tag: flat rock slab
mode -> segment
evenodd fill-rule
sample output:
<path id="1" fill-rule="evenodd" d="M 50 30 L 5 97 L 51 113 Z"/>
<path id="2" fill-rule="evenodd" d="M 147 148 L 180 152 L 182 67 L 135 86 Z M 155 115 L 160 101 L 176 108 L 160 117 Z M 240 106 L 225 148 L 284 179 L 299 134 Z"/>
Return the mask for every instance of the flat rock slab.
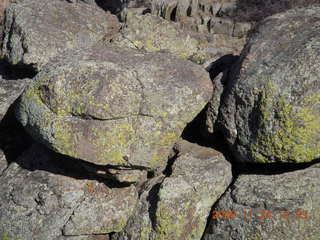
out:
<path id="1" fill-rule="evenodd" d="M 0 121 L 1 121 L 7 112 L 9 108 L 17 98 L 21 95 L 28 83 L 30 83 L 31 82 L 27 79 L 19 80 L 5 80 L 0 78 Z"/>
<path id="2" fill-rule="evenodd" d="M 49 61 L 49 59 L 59 54 L 66 49 L 78 47 L 87 47 L 101 40 L 111 32 L 119 30 L 120 27 L 115 16 L 108 14 L 101 9 L 94 5 L 79 3 L 75 3 L 71 4 L 66 1 L 54 0 L 43 0 L 40 2 L 37 0 L 25 0 L 15 4 L 11 4 L 6 13 L 5 29 L 4 30 L 5 35 L 3 45 L 3 53 L 9 60 L 12 64 L 21 63 L 28 65 L 32 65 L 36 68 L 39 69 Z"/>
<path id="3" fill-rule="evenodd" d="M 241 175 L 219 201 L 214 209 L 213 214 L 214 219 L 210 222 L 203 239 L 208 240 L 240 239 L 253 240 L 259 239 L 266 240 L 293 239 L 293 240 L 308 239 L 320 239 L 319 223 L 320 209 L 320 186 L 319 182 L 320 164 L 315 165 L 315 166 L 302 170 L 273 175 Z"/>
<path id="4" fill-rule="evenodd" d="M 94 179 L 88 181 L 88 173 L 82 172 L 81 167 L 75 163 L 75 159 L 65 159 L 62 162 L 62 156 L 49 152 L 40 145 L 35 145 L 18 159 L 18 163 L 12 163 L 3 173 L 0 177 L 0 222 L 0 235 L 6 235 L 16 239 L 30 240 L 39 239 L 55 240 L 63 236 L 103 235 L 110 232 L 119 231 L 124 227 L 136 204 L 137 198 L 137 193 L 134 186 L 130 186 L 121 188 L 108 188 L 109 182 L 98 181 Z"/>
<path id="5" fill-rule="evenodd" d="M 199 66 L 188 61 L 176 58 L 167 53 L 142 53 L 134 50 L 113 48 L 102 45 L 98 45 L 91 48 L 65 52 L 63 56 L 58 58 L 48 65 L 36 76 L 34 85 L 25 91 L 17 110 L 18 119 L 32 136 L 57 152 L 94 163 L 106 165 L 139 166 L 151 168 L 164 167 L 171 148 L 181 134 L 184 128 L 204 107 L 211 97 L 212 91 L 212 84 L 206 71 Z"/>
<path id="6" fill-rule="evenodd" d="M 225 159 L 221 153 L 214 150 L 181 140 L 177 143 L 180 152 L 172 167 L 172 172 L 170 176 L 155 179 L 150 188 L 141 195 L 138 206 L 123 231 L 112 236 L 112 240 L 139 239 L 143 240 L 152 239 L 159 239 L 196 240 L 200 239 L 204 231 L 209 214 L 213 205 L 226 190 L 232 181 L 231 164 Z"/>
<path id="7" fill-rule="evenodd" d="M 223 132 L 238 161 L 266 163 L 275 162 L 309 162 L 320 157 L 320 68 L 320 49 L 319 45 L 320 37 L 319 27 L 320 17 L 320 7 L 316 5 L 306 8 L 298 8 L 266 18 L 257 28 L 242 53 L 238 63 L 231 74 L 229 85 L 220 108 L 220 119 L 218 124 Z"/>

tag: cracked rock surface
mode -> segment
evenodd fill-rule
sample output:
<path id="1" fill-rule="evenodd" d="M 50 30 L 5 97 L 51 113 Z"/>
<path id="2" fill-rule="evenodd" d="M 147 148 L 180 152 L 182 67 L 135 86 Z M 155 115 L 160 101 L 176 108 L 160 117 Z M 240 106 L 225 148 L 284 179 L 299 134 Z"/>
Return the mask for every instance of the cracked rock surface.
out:
<path id="1" fill-rule="evenodd" d="M 177 158 L 172 165 L 168 175 L 153 179 L 148 188 L 140 197 L 138 206 L 123 231 L 112 236 L 112 240 L 139 239 L 158 239 L 197 240 L 201 238 L 212 206 L 227 189 L 232 180 L 231 165 L 223 156 L 220 152 L 188 142 L 184 140 L 177 142 L 179 151 Z"/>
<path id="2" fill-rule="evenodd" d="M 205 240 L 214 240 L 237 239 L 245 240 L 268 239 L 272 240 L 285 239 L 291 239 L 295 240 L 304 239 L 320 239 L 320 231 L 318 227 L 320 223 L 320 192 L 319 181 L 320 165 L 317 164 L 306 169 L 278 174 L 261 175 L 255 174 L 246 174 L 240 175 L 233 185 L 229 188 L 225 195 L 218 202 L 214 209 L 216 219 L 211 220 L 203 238 Z M 219 211 L 232 211 L 236 214 L 236 218 L 226 217 L 226 214 L 219 214 Z"/>
<path id="3" fill-rule="evenodd" d="M 61 57 L 53 61 L 36 76 L 34 85 L 27 90 L 23 95 L 17 109 L 17 116 L 22 124 L 30 134 L 50 148 L 60 153 L 98 164 L 104 164 L 130 166 L 142 166 L 150 168 L 165 166 L 171 148 L 182 132 L 185 126 L 198 114 L 208 101 L 212 92 L 212 84 L 206 72 L 200 67 L 188 61 L 176 58 L 166 53 L 140 53 L 134 50 L 127 50 L 98 45 L 91 48 L 67 52 Z"/>
<path id="4" fill-rule="evenodd" d="M 91 178 L 85 174 L 79 165 L 75 165 L 76 160 L 63 157 L 45 149 L 40 145 L 33 145 L 23 156 L 9 166 L 0 177 L 1 194 L 0 197 L 0 234 L 25 240 L 44 239 L 50 240 L 63 239 L 82 239 L 97 239 L 89 235 L 101 235 L 116 231 L 120 231 L 125 225 L 128 218 L 136 205 L 137 197 L 137 193 L 134 186 L 118 188 L 113 187 L 98 179 Z M 78 238 L 70 236 L 81 236 Z"/>
<path id="5" fill-rule="evenodd" d="M 17 98 L 21 95 L 28 83 L 30 83 L 30 79 L 14 80 L 5 80 L 0 77 L 0 121 L 2 120 L 9 108 Z"/>
<path id="6" fill-rule="evenodd" d="M 26 0 L 11 4 L 7 10 L 4 28 L 3 55 L 7 57 L 12 64 L 22 63 L 27 65 L 31 64 L 39 70 L 53 57 L 60 54 L 64 50 L 79 47 L 87 47 L 101 40 L 111 32 L 120 27 L 115 20 L 116 17 L 106 13 L 101 9 L 93 5 L 81 3 L 77 3 L 71 4 L 66 1 L 54 0 L 44 0 L 40 2 L 36 0 Z"/>

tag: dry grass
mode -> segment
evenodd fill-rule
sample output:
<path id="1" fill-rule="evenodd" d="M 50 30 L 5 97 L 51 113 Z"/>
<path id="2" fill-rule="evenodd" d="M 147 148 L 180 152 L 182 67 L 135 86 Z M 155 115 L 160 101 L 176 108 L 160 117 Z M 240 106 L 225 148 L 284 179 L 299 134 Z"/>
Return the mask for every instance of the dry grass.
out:
<path id="1" fill-rule="evenodd" d="M 320 4 L 320 0 L 238 0 L 237 4 L 237 8 L 233 14 L 234 19 L 238 21 L 259 21 L 271 15 L 288 10 L 289 9 L 297 7 L 303 7 L 317 3 Z"/>

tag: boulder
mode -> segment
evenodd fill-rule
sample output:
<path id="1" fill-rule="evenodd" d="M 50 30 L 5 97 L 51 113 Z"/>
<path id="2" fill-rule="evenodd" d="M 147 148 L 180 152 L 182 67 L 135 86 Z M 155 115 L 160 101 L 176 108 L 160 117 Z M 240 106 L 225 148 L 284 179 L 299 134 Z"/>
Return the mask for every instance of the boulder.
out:
<path id="1" fill-rule="evenodd" d="M 318 30 L 320 21 L 319 6 L 304 8 L 294 9 L 287 12 L 275 15 L 264 20 L 257 28 L 243 51 L 239 60 L 233 68 L 220 110 L 218 122 L 218 127 L 224 134 L 238 161 L 263 163 L 272 162 L 309 162 L 320 157 L 320 95 L 319 84 L 320 64 L 319 43 L 320 35 Z"/>
<path id="2" fill-rule="evenodd" d="M 232 179 L 231 164 L 225 160 L 222 154 L 212 149 L 204 147 L 188 142 L 184 140 L 180 140 L 176 146 L 179 151 L 178 155 L 173 164 L 171 169 L 167 169 L 167 176 L 156 180 L 149 189 L 142 194 L 137 208 L 135 212 L 129 220 L 127 225 L 123 231 L 112 236 L 112 240 L 138 239 L 142 240 L 153 239 L 171 239 L 196 240 L 200 239 L 204 231 L 211 207 L 227 189 Z"/>
<path id="3" fill-rule="evenodd" d="M 164 50 L 169 52 L 181 58 L 188 59 L 198 64 L 202 64 L 207 61 L 213 59 L 215 60 L 224 55 L 229 54 L 234 54 L 239 55 L 245 43 L 245 37 L 240 38 L 232 35 L 228 35 L 221 32 L 213 33 L 200 33 L 194 30 L 183 27 L 190 25 L 183 23 L 174 23 L 160 17 L 149 14 L 141 14 L 142 9 L 127 9 L 126 24 L 122 30 L 120 36 L 114 41 L 115 45 L 122 47 L 128 47 L 138 49 L 142 49 L 148 52 L 152 52 Z M 231 31 L 234 27 L 232 24 Z"/>
<path id="4" fill-rule="evenodd" d="M 209 148 L 204 147 L 182 140 L 179 144 L 180 153 L 173 165 L 172 173 L 169 177 L 165 178 L 160 188 L 158 195 L 158 203 L 156 213 L 156 223 L 157 239 L 168 239 L 195 240 L 200 239 L 204 231 L 210 210 L 213 205 L 227 189 L 232 180 L 231 164 L 227 161 L 221 153 Z"/>
<path id="5" fill-rule="evenodd" d="M 176 58 L 167 53 L 140 53 L 131 49 L 120 49 L 98 45 L 91 48 L 72 51 L 68 51 L 48 65 L 36 76 L 34 83 L 23 95 L 17 109 L 17 117 L 29 133 L 36 139 L 57 152 L 97 164 L 106 165 L 135 166 L 154 168 L 165 166 L 171 148 L 181 134 L 184 128 L 202 109 L 211 97 L 212 91 L 212 84 L 207 73 L 199 66 L 188 61 Z"/>
<path id="6" fill-rule="evenodd" d="M 0 236 L 8 236 L 15 239 L 31 240 L 38 239 L 54 240 L 59 239 L 69 239 L 68 236 L 79 236 L 79 239 L 99 239 L 88 236 L 93 235 L 101 235 L 121 230 L 134 209 L 137 199 L 137 193 L 134 186 L 116 188 L 108 182 L 92 177 L 79 165 L 78 160 L 69 159 L 47 150 L 42 146 L 35 144 L 16 161 L 10 164 L 0 177 L 1 188 L 0 203 Z"/>
<path id="7" fill-rule="evenodd" d="M 207 240 L 242 239 L 250 240 L 263 239 L 273 240 L 284 239 L 320 239 L 320 231 L 318 227 L 320 223 L 320 186 L 319 182 L 320 166 L 318 163 L 317 165 L 301 170 L 282 173 L 264 175 L 260 174 L 246 174 L 240 175 L 234 183 L 216 205 L 212 212 L 211 220 L 202 239 Z"/>
<path id="8" fill-rule="evenodd" d="M 30 79 L 12 80 L 6 80 L 1 78 L 1 75 L 0 78 L 0 121 L 1 121 L 7 112 L 9 108 L 22 93 L 27 85 L 30 83 Z"/>
<path id="9" fill-rule="evenodd" d="M 13 64 L 21 63 L 27 65 L 32 65 L 39 70 L 53 57 L 58 55 L 66 49 L 79 48 L 87 47 L 105 38 L 108 38 L 110 33 L 117 31 L 120 27 L 117 21 L 116 16 L 106 13 L 101 9 L 94 5 L 77 3 L 71 4 L 65 1 L 55 0 L 43 0 L 40 2 L 36 0 L 25 0 L 18 3 L 10 5 L 6 12 L 6 17 L 4 33 L 3 54 Z"/>

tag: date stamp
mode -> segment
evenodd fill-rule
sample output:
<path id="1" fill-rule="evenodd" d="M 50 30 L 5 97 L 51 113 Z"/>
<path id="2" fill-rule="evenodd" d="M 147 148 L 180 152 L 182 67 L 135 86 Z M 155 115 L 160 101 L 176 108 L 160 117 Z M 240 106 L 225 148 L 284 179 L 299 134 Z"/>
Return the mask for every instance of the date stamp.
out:
<path id="1" fill-rule="evenodd" d="M 291 211 L 287 210 L 272 211 L 268 210 L 258 210 L 254 211 L 253 209 L 246 209 L 241 212 L 236 212 L 233 210 L 213 210 L 212 213 L 212 218 L 216 220 L 229 219 L 238 219 L 236 218 L 252 219 L 256 218 L 262 221 L 276 217 L 286 220 L 293 219 L 301 219 L 305 220 L 309 219 L 310 215 L 307 211 L 300 209 L 295 210 Z"/>

